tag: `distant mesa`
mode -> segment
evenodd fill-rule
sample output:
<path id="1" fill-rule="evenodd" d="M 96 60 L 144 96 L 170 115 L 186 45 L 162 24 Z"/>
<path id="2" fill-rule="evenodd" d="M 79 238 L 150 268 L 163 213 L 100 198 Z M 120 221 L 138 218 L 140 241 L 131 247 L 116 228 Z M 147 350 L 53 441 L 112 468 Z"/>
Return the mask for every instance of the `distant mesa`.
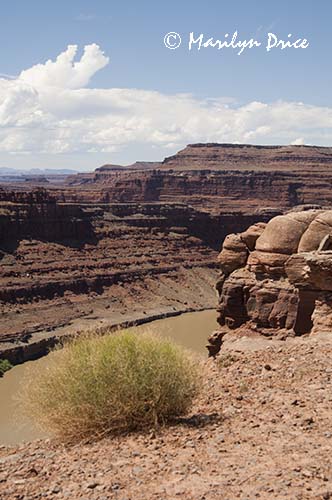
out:
<path id="1" fill-rule="evenodd" d="M 25 170 L 6 167 L 0 167 L 0 176 L 36 176 L 59 175 L 72 175 L 77 173 L 77 170 L 67 169 L 44 169 L 34 168 Z"/>
<path id="2" fill-rule="evenodd" d="M 70 169 L 43 169 L 35 168 L 26 170 L 4 167 L 0 167 L 0 177 L 16 176 L 43 176 L 47 178 L 51 176 L 71 176 L 70 183 L 77 176 L 77 181 L 81 175 L 85 182 L 88 178 L 92 179 L 100 174 L 143 171 L 150 172 L 156 170 L 164 171 L 169 170 L 197 170 L 230 171 L 234 170 L 243 171 L 267 171 L 304 170 L 311 171 L 313 166 L 316 172 L 320 169 L 326 173 L 326 167 L 332 166 L 332 147 L 297 145 L 262 145 L 219 143 L 196 143 L 188 145 L 183 149 L 159 162 L 147 161 L 137 161 L 129 165 L 111 164 L 106 164 L 96 168 L 94 172 L 85 173 Z"/>
<path id="3" fill-rule="evenodd" d="M 266 207 L 283 210 L 300 204 L 332 204 L 331 184 L 332 180 L 332 147 L 294 145 L 280 146 L 268 146 L 241 144 L 198 143 L 189 145 L 174 155 L 166 158 L 161 162 L 147 162 L 141 161 L 125 166 L 111 164 L 102 166 L 93 172 L 68 176 L 65 181 L 68 187 L 92 189 L 95 201 L 123 203 L 134 202 L 182 202 L 201 209 L 215 212 L 238 211 L 247 213 Z"/>
<path id="4" fill-rule="evenodd" d="M 219 170 L 283 170 L 290 167 L 295 168 L 299 168 L 323 165 L 332 165 L 332 147 L 310 146 L 299 145 L 273 146 L 267 146 L 243 144 L 238 144 L 199 143 L 195 144 L 190 144 L 185 148 L 172 156 L 165 158 L 162 164 L 162 168 L 170 168 L 184 170 L 204 169 Z"/>
<path id="5" fill-rule="evenodd" d="M 151 162 L 139 161 L 126 166 L 115 164 L 106 164 L 96 169 L 95 173 L 102 172 L 121 171 L 166 169 L 185 170 L 283 170 L 290 167 L 299 168 L 332 164 L 332 147 L 297 145 L 288 145 L 284 146 L 276 145 L 262 145 L 219 143 L 196 143 L 188 145 L 183 149 L 159 162 Z"/>

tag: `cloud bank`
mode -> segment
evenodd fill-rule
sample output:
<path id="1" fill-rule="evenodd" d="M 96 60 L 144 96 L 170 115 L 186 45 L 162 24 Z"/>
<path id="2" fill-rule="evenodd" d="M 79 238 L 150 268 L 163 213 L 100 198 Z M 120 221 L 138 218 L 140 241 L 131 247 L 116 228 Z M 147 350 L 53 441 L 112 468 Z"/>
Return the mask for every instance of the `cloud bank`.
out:
<path id="1" fill-rule="evenodd" d="M 166 95 L 156 91 L 133 89 L 97 89 L 87 87 L 95 74 L 110 62 L 97 44 L 85 45 L 82 57 L 76 61 L 77 45 L 70 45 L 54 61 L 50 60 L 25 70 L 15 79 L 0 78 L 0 152 L 35 154 L 43 153 L 54 154 L 62 153 L 113 152 L 124 150 L 138 144 L 174 151 L 188 143 L 197 142 L 237 142 L 271 144 L 313 144 L 332 145 L 332 109 L 295 102 L 280 101 L 272 103 L 252 102 L 243 105 L 229 104 L 223 97 L 212 99 L 198 99 L 189 94 Z"/>

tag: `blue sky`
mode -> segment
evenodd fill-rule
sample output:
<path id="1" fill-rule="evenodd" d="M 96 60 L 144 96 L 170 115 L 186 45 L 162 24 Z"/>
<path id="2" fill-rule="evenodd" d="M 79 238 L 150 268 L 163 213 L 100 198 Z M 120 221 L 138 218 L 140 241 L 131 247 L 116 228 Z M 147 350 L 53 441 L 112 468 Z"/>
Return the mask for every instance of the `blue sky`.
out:
<path id="1" fill-rule="evenodd" d="M 21 132 L 27 128 L 26 109 L 15 123 L 1 122 L 4 146 L 0 146 L 0 165 L 23 167 L 42 166 L 84 168 L 94 168 L 105 161 L 126 163 L 138 159 L 159 159 L 174 152 L 187 142 L 196 141 L 201 135 L 196 123 L 183 122 L 183 113 L 195 114 L 195 106 L 207 108 L 198 119 L 209 122 L 209 133 L 202 133 L 202 140 L 232 141 L 232 129 L 240 121 L 241 134 L 234 131 L 234 141 L 263 143 L 288 142 L 330 144 L 332 134 L 326 132 L 330 125 L 332 71 L 330 61 L 332 3 L 325 0 L 300 0 L 269 2 L 265 0 L 228 2 L 222 0 L 192 1 L 94 1 L 78 0 L 50 2 L 36 0 L 22 1 L 2 1 L 2 28 L 0 34 L 0 74 L 17 77 L 23 70 L 57 57 L 70 45 L 77 45 L 77 59 L 81 57 L 85 45 L 97 44 L 110 60 L 76 91 L 104 89 L 126 89 L 126 105 L 116 103 L 113 95 L 108 117 L 103 116 L 100 136 L 94 145 L 91 129 L 87 132 L 87 121 L 90 117 L 99 131 L 101 108 L 93 109 L 93 94 L 84 94 L 82 135 L 85 139 L 85 147 L 80 147 L 78 136 L 73 140 L 69 133 L 44 137 L 46 120 L 50 130 L 58 121 L 69 120 L 67 110 L 60 116 L 46 104 L 46 98 L 40 98 L 39 107 L 29 125 L 36 132 L 36 116 L 43 114 L 43 121 L 38 124 L 45 145 L 38 150 L 37 139 L 31 147 Z M 273 50 L 268 53 L 263 48 L 247 50 L 240 57 L 231 49 L 221 51 L 210 49 L 187 51 L 188 32 L 223 39 L 226 32 L 232 34 L 236 29 L 240 39 L 256 38 L 264 44 L 268 30 L 285 39 L 290 32 L 297 38 L 307 38 L 311 44 L 306 50 Z M 307 114 L 299 113 L 298 118 L 305 126 L 288 130 L 288 135 L 281 133 L 282 123 L 272 130 L 269 123 L 281 115 L 294 112 L 291 106 L 263 109 L 253 106 L 245 109 L 245 114 L 252 113 L 250 124 L 243 125 L 243 109 L 239 118 L 235 111 L 256 101 L 268 106 L 280 101 L 287 103 L 304 103 Z M 219 124 L 216 106 L 210 111 L 208 99 L 218 99 L 234 108 L 233 116 L 226 110 L 227 128 Z M 1 114 L 1 98 L 15 104 L 19 92 L 21 106 L 26 96 L 26 90 L 4 86 L 0 94 L 0 118 Z M 184 41 L 177 50 L 168 50 L 163 43 L 164 34 L 176 30 Z M 179 118 L 172 116 L 174 126 L 159 120 L 165 106 L 179 108 Z M 175 94 L 190 94 L 195 102 L 185 103 L 164 99 Z M 144 103 L 144 119 L 138 120 L 139 135 L 133 133 L 135 125 L 130 119 L 142 114 L 143 107 L 136 108 L 137 99 Z M 77 111 L 64 126 L 68 129 L 79 124 Z M 123 125 L 123 141 L 119 136 L 112 144 L 112 132 L 117 124 L 120 132 Z M 148 126 L 160 132 L 149 143 Z M 158 100 L 148 98 L 152 90 L 158 93 Z M 36 92 L 41 95 L 45 93 L 36 82 Z M 102 126 L 110 132 L 102 139 Z M 308 125 L 314 111 L 313 126 Z M 135 95 L 135 90 L 147 92 Z M 68 110 L 72 106 L 68 96 Z M 7 140 L 11 133 L 15 140 Z"/>

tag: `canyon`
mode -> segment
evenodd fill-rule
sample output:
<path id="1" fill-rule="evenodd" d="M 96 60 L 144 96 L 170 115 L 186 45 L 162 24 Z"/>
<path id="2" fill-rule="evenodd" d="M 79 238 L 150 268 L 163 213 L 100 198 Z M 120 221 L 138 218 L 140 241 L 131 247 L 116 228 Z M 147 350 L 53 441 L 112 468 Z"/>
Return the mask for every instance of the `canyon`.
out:
<path id="1" fill-rule="evenodd" d="M 207 243 L 191 228 L 200 218 L 200 214 L 186 207 L 177 204 L 85 205 L 58 203 L 45 192 L 33 191 L 29 193 L 16 193 L 9 196 L 13 201 L 3 201 L 0 218 L 1 280 L 0 302 L 1 306 L 1 345 L 7 359 L 13 362 L 23 361 L 46 351 L 55 341 L 53 330 L 84 317 L 87 327 L 107 318 L 116 325 L 179 312 L 204 309 L 213 306 L 214 293 L 213 288 L 216 273 L 215 252 L 210 242 L 214 219 L 206 230 Z"/>
<path id="2" fill-rule="evenodd" d="M 63 335 L 72 334 L 89 327 L 105 328 L 138 323 L 165 316 L 216 307 L 215 283 L 218 279 L 219 269 L 216 257 L 227 234 L 244 232 L 248 227 L 260 222 L 265 223 L 295 206 L 305 204 L 313 209 L 331 203 L 332 148 L 301 146 L 261 146 L 218 144 L 194 144 L 161 162 L 138 162 L 130 166 L 106 165 L 88 173 L 66 176 L 59 182 L 29 178 L 26 182 L 1 184 L 0 189 L 0 355 L 16 363 L 42 355 Z"/>
<path id="3" fill-rule="evenodd" d="M 98 441 L 65 447 L 52 439 L 0 446 L 0 498 L 21 498 L 182 498 L 186 500 L 232 498 L 332 499 L 331 451 L 332 251 L 331 169 L 332 149 L 296 146 L 275 147 L 203 144 L 191 146 L 158 164 L 141 162 L 130 166 L 106 165 L 91 173 L 65 176 L 59 183 L 30 178 L 23 182 L 8 182 L 0 187 L 0 356 L 15 364 L 40 357 L 64 337 L 79 334 L 90 328 L 102 333 L 123 325 L 135 325 L 190 311 L 200 311 L 199 330 L 214 328 L 207 318 L 218 314 L 219 325 L 208 341 L 209 359 L 196 358 L 202 369 L 202 389 L 189 414 L 155 430 L 102 438 Z M 4 383 L 15 371 L 29 369 L 29 362 L 5 373 Z M 5 402 L 9 414 L 19 411 Z M 186 338 L 197 335 L 192 327 Z"/>

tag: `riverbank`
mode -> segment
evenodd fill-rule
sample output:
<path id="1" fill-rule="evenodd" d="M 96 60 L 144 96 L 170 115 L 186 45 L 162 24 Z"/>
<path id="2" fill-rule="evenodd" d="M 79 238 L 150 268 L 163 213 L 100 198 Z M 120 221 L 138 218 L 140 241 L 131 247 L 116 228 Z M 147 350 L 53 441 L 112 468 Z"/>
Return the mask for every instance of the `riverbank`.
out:
<path id="1" fill-rule="evenodd" d="M 22 388 L 27 381 L 39 376 L 47 369 L 52 361 L 52 354 L 35 361 L 30 361 L 13 367 L 0 381 L 0 399 L 1 403 L 0 422 L 0 445 L 12 445 L 41 438 L 45 438 L 51 436 L 37 427 L 35 421 L 26 414 L 24 406 L 24 395 L 22 399 Z M 154 321 L 148 324 L 143 324 L 134 328 L 136 332 L 149 332 L 162 338 L 169 338 L 179 345 L 191 351 L 202 359 L 207 359 L 206 341 L 208 334 L 217 327 L 215 309 L 198 312 L 188 313 Z"/>
<path id="2" fill-rule="evenodd" d="M 102 333 L 109 330 L 144 324 L 155 320 L 162 319 L 186 313 L 207 310 L 216 308 L 216 301 L 215 282 L 217 281 L 218 271 L 215 267 L 207 268 L 195 267 L 191 269 L 178 269 L 176 273 L 161 275 L 158 280 L 151 278 L 149 283 L 143 283 L 147 288 L 138 289 L 138 286 L 119 291 L 118 297 L 110 295 L 95 296 L 91 297 L 89 312 L 75 319 L 66 319 L 63 315 L 59 326 L 31 333 L 24 341 L 0 342 L 0 358 L 9 360 L 13 365 L 40 358 L 45 355 L 62 339 L 66 336 L 76 335 L 82 331 L 94 329 Z"/>
<path id="3" fill-rule="evenodd" d="M 0 499 L 7 500 L 14 498 L 87 499 L 122 499 L 150 500 L 154 499 L 213 500 L 240 498 L 307 499 L 329 499 L 332 494 L 331 426 L 332 338 L 317 336 L 280 342 L 266 341 L 255 351 L 239 349 L 234 345 L 231 353 L 224 354 L 218 364 L 210 360 L 204 363 L 204 381 L 203 392 L 187 419 L 181 419 L 157 432 L 104 439 L 94 444 L 83 444 L 67 448 L 50 441 L 40 441 L 16 447 L 0 447 Z"/>

